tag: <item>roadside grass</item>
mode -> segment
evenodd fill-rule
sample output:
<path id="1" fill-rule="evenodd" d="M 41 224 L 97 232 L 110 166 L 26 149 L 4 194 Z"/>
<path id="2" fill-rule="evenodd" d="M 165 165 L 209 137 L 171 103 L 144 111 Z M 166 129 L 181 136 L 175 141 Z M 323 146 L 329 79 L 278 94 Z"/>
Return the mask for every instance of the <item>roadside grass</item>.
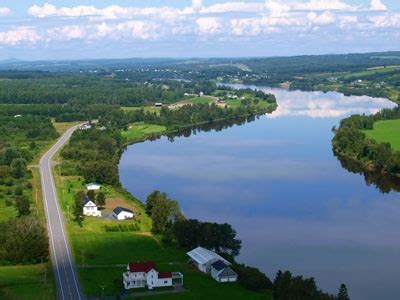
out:
<path id="1" fill-rule="evenodd" d="M 149 136 L 161 134 L 166 132 L 167 128 L 163 126 L 151 124 L 146 124 L 142 122 L 138 123 L 135 123 L 131 124 L 129 129 L 125 131 L 122 131 L 122 136 L 129 142 L 139 141 L 144 139 Z"/>
<path id="2" fill-rule="evenodd" d="M 374 128 L 371 130 L 365 130 L 363 131 L 368 137 L 377 141 L 378 142 L 385 142 L 390 143 L 392 149 L 396 151 L 400 151 L 400 120 L 398 119 L 396 120 L 387 120 L 379 121 L 374 123 Z"/>
<path id="3" fill-rule="evenodd" d="M 4 266 L 0 267 L 0 299 L 13 299 L 18 300 L 22 299 L 27 300 L 51 300 L 56 298 L 55 293 L 55 286 L 52 274 L 50 263 L 31 265 L 17 266 Z"/>
<path id="4" fill-rule="evenodd" d="M 75 125 L 82 123 L 83 122 L 53 122 L 53 125 L 58 133 L 61 135 L 62 134 L 66 131 L 71 127 Z"/>

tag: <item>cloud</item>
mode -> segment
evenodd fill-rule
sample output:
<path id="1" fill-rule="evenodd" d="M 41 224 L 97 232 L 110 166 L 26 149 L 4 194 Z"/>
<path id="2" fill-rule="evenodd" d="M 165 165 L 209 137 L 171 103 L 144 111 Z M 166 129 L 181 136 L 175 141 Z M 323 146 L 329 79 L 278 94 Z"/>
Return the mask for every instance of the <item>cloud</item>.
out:
<path id="1" fill-rule="evenodd" d="M 40 40 L 41 38 L 36 31 L 36 30 L 29 27 L 18 27 L 8 31 L 2 32 L 0 32 L 0 44 L 14 46 L 21 43 L 26 43 L 33 44 Z"/>
<path id="2" fill-rule="evenodd" d="M 7 16 L 11 14 L 11 10 L 7 7 L 0 7 L 0 17 L 5 16 Z"/>
<path id="3" fill-rule="evenodd" d="M 67 26 L 59 27 L 48 30 L 49 37 L 52 39 L 60 40 L 65 41 L 69 41 L 75 39 L 84 39 L 86 36 L 86 29 L 82 26 L 74 25 L 70 25 L 72 26 Z"/>
<path id="4" fill-rule="evenodd" d="M 210 35 L 218 33 L 222 26 L 218 19 L 216 18 L 209 17 L 207 18 L 200 18 L 196 20 L 196 23 L 198 27 L 198 31 L 200 35 Z"/>
<path id="5" fill-rule="evenodd" d="M 384 4 L 379 0 L 372 0 L 370 6 L 371 10 L 382 11 L 387 10 L 387 8 L 385 4 Z"/>

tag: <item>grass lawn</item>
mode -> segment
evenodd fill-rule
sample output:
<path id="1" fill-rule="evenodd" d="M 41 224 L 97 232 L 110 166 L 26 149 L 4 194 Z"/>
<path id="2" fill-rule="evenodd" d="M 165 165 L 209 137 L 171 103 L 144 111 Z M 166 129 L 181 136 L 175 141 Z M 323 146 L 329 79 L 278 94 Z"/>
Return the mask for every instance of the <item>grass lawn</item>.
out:
<path id="1" fill-rule="evenodd" d="M 396 120 L 386 120 L 375 122 L 373 130 L 366 130 L 362 131 L 369 137 L 379 142 L 386 142 L 390 143 L 392 148 L 395 150 L 400 151 L 400 119 Z"/>
<path id="2" fill-rule="evenodd" d="M 133 123 L 135 124 L 131 124 L 130 128 L 126 131 L 122 131 L 122 136 L 126 138 L 128 142 L 140 141 L 151 135 L 155 135 L 165 133 L 167 129 L 165 128 L 167 127 L 157 125 L 140 123 Z"/>
<path id="3" fill-rule="evenodd" d="M 197 97 L 188 98 L 183 100 L 182 102 L 190 103 L 195 104 L 207 104 L 212 102 L 216 100 L 218 98 L 211 96 L 195 96 Z"/>
<path id="4" fill-rule="evenodd" d="M 39 265 L 16 266 L 6 266 L 0 267 L 0 299 L 13 299 L 18 300 L 22 299 L 27 300 L 50 300 L 55 299 L 55 287 L 51 270 L 50 264 L 37 264 Z"/>
<path id="5" fill-rule="evenodd" d="M 148 106 L 142 106 L 138 107 L 120 107 L 125 111 L 130 111 L 141 110 L 143 108 L 145 113 L 147 113 L 147 112 L 159 114 L 161 110 L 161 108 L 160 107 Z"/>

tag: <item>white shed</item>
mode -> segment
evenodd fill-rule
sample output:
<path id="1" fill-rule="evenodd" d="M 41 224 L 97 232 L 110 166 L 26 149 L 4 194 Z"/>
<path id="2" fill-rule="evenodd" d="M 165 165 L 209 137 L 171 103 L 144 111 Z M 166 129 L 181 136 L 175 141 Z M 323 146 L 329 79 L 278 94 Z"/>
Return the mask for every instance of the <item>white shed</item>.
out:
<path id="1" fill-rule="evenodd" d="M 116 207 L 113 211 L 113 216 L 118 220 L 125 220 L 134 218 L 135 215 L 134 212 L 128 209 L 120 207 Z"/>
<path id="2" fill-rule="evenodd" d="M 215 262 L 220 260 L 229 266 L 230 264 L 229 262 L 219 255 L 214 252 L 209 250 L 202 247 L 197 247 L 186 254 L 190 257 L 191 264 L 192 263 L 202 272 L 210 274 L 211 272 L 211 265 Z"/>
<path id="3" fill-rule="evenodd" d="M 90 183 L 86 185 L 86 189 L 89 190 L 99 190 L 103 187 L 99 184 L 95 183 Z"/>

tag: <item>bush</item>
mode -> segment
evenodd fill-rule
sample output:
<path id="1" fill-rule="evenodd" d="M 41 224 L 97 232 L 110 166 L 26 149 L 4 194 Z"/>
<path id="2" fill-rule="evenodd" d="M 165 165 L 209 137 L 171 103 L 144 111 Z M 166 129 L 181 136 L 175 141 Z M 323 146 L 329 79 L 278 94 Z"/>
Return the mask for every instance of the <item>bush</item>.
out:
<path id="1" fill-rule="evenodd" d="M 139 231 L 140 229 L 140 228 L 136 223 L 134 224 L 130 223 L 132 224 L 120 224 L 115 226 L 111 226 L 105 225 L 104 227 L 106 232 L 128 232 Z"/>
<path id="2" fill-rule="evenodd" d="M 256 268 L 247 266 L 240 264 L 235 264 L 231 266 L 238 274 L 238 280 L 241 285 L 247 289 L 255 291 L 265 290 L 268 289 L 272 289 L 273 285 L 270 279 L 263 273 Z"/>

